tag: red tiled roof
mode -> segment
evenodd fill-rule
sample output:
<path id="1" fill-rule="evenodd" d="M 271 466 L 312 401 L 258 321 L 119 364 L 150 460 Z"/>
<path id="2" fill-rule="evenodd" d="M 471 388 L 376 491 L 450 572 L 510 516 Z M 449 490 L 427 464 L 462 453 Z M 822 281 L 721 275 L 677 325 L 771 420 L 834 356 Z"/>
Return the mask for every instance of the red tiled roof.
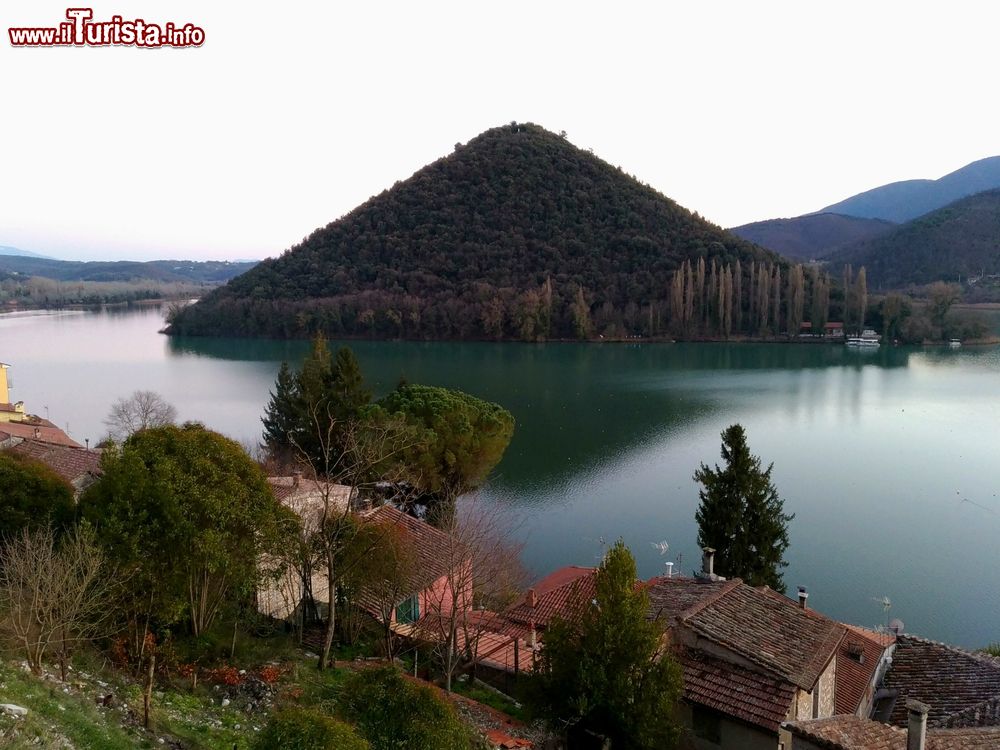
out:
<path id="1" fill-rule="evenodd" d="M 71 446 L 77 448 L 83 448 L 80 444 L 73 440 L 64 432 L 47 420 L 40 419 L 36 421 L 6 422 L 2 423 L 2 431 L 12 436 L 27 439 L 33 439 L 52 444 Z"/>
<path id="2" fill-rule="evenodd" d="M 825 750 L 906 750 L 906 733 L 896 728 L 852 715 L 844 715 L 820 719 L 813 719 L 787 723 L 783 726 L 790 731 L 794 737 L 805 739 Z"/>
<path id="3" fill-rule="evenodd" d="M 782 725 L 796 737 L 806 739 L 814 745 L 825 750 L 905 750 L 907 745 L 907 731 L 852 715 L 791 722 Z M 1000 728 L 992 727 L 947 729 L 931 728 L 927 730 L 925 750 L 988 750 L 1000 747 Z"/>
<path id="4" fill-rule="evenodd" d="M 696 606 L 704 605 L 742 584 L 739 579 L 717 581 L 683 576 L 651 578 L 645 585 L 649 597 L 650 607 L 649 613 L 651 618 L 666 619 L 671 626 L 674 619 L 685 614 L 691 614 Z"/>
<path id="5" fill-rule="evenodd" d="M 5 412 L 14 413 L 17 411 L 14 405 L 10 403 L 0 403 L 0 412 Z"/>
<path id="6" fill-rule="evenodd" d="M 899 691 L 889 721 L 893 724 L 904 727 L 907 722 L 906 699 L 916 699 L 930 706 L 927 725 L 941 727 L 1000 726 L 1000 660 L 986 655 L 973 653 L 943 644 L 907 635 L 899 635 L 892 663 L 883 682 L 885 688 Z"/>
<path id="7" fill-rule="evenodd" d="M 540 581 L 516 603 L 506 611 L 505 615 L 515 622 L 527 625 L 533 623 L 540 628 L 545 628 L 556 615 L 568 619 L 572 614 L 573 608 L 580 602 L 594 598 L 594 575 L 597 569 L 568 566 L 556 571 Z M 533 590 L 537 602 L 534 607 L 529 606 L 528 602 Z"/>
<path id="8" fill-rule="evenodd" d="M 927 739 L 925 750 L 996 750 L 1000 745 L 1000 727 L 989 727 L 944 729 L 938 728 L 932 728 L 928 730 Z"/>
<path id="9" fill-rule="evenodd" d="M 704 599 L 681 616 L 681 622 L 701 635 L 731 650 L 805 690 L 810 691 L 834 655 L 846 631 L 843 626 L 812 610 L 802 608 L 795 602 L 765 587 L 757 589 L 740 582 L 731 588 L 721 590 L 717 596 Z"/>
<path id="10" fill-rule="evenodd" d="M 12 453 L 34 459 L 48 466 L 67 482 L 72 483 L 87 476 L 98 477 L 101 472 L 101 450 L 89 450 L 31 440 L 25 440 L 7 450 Z"/>
<path id="11" fill-rule="evenodd" d="M 765 729 L 770 732 L 776 732 L 787 715 L 795 694 L 795 687 L 782 679 L 768 676 L 707 655 L 699 651 L 685 649 L 676 655 L 683 672 L 683 692 L 685 700 L 711 708 Z"/>
<path id="12" fill-rule="evenodd" d="M 847 715 L 856 713 L 868 689 L 872 684 L 883 654 L 891 644 L 891 639 L 887 643 L 886 636 L 852 626 L 847 626 L 848 632 L 838 649 L 835 686 L 835 713 Z"/>
<path id="13" fill-rule="evenodd" d="M 390 524 L 401 529 L 405 541 L 409 548 L 415 555 L 415 569 L 409 580 L 413 594 L 423 590 L 442 577 L 450 573 L 447 555 L 443 553 L 453 542 L 446 533 L 389 505 L 383 505 L 368 514 L 367 519 L 372 522 Z"/>

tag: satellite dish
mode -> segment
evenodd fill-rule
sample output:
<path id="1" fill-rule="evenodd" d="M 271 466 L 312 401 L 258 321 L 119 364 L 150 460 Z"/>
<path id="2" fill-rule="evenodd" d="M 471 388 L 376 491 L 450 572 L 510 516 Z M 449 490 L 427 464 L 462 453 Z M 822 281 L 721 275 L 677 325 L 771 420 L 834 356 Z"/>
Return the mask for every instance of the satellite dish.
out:
<path id="1" fill-rule="evenodd" d="M 903 621 L 897 618 L 893 618 L 889 623 L 888 627 L 891 632 L 896 635 L 901 635 L 904 631 L 904 625 Z"/>

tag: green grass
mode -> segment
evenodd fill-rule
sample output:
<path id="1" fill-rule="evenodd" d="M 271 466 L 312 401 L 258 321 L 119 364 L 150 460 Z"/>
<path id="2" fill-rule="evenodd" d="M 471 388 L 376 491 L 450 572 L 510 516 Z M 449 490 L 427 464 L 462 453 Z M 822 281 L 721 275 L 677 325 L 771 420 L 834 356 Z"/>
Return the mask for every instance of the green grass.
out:
<path id="1" fill-rule="evenodd" d="M 28 708 L 28 716 L 19 719 L 0 714 L 0 748 L 64 747 L 63 739 L 76 748 L 99 748 L 103 750 L 128 750 L 138 747 L 154 747 L 151 741 L 142 742 L 133 734 L 120 726 L 122 714 L 116 710 L 99 708 L 84 696 L 63 692 L 60 683 L 42 681 L 30 674 L 0 662 L 0 700 Z"/>
<path id="2" fill-rule="evenodd" d="M 479 685 L 470 686 L 467 682 L 454 680 L 452 686 L 453 692 L 483 704 L 508 715 L 515 719 L 527 723 L 529 719 L 526 709 L 517 703 Z"/>

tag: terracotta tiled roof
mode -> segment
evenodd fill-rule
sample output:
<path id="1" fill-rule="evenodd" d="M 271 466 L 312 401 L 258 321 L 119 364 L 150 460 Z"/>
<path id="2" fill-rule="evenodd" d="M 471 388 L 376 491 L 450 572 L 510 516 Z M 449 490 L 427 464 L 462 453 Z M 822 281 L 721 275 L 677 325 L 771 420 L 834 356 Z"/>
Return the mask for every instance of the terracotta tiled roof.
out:
<path id="1" fill-rule="evenodd" d="M 906 733 L 900 729 L 852 715 L 845 715 L 819 719 L 806 720 L 786 723 L 784 727 L 796 737 L 808 740 L 815 745 L 826 750 L 906 750 Z"/>
<path id="2" fill-rule="evenodd" d="M 527 625 L 533 623 L 540 628 L 545 628 L 556 615 L 566 618 L 571 616 L 573 607 L 579 602 L 591 599 L 594 595 L 594 579 L 595 569 L 572 566 L 567 566 L 556 571 L 540 581 L 504 614 L 516 623 Z M 534 607 L 528 604 L 533 591 L 537 601 Z"/>
<path id="3" fill-rule="evenodd" d="M 828 718 L 792 722 L 782 725 L 796 737 L 808 740 L 814 745 L 825 750 L 905 750 L 907 745 L 907 732 L 902 729 L 854 716 L 836 716 Z M 992 727 L 947 729 L 931 728 L 927 730 L 925 750 L 986 750 L 1000 747 L 1000 728 Z"/>
<path id="4" fill-rule="evenodd" d="M 980 727 L 978 728 L 968 728 L 946 729 L 933 728 L 928 730 L 926 750 L 996 750 L 1000 745 L 1000 727 Z"/>
<path id="5" fill-rule="evenodd" d="M 683 670 L 683 692 L 685 700 L 711 708 L 765 729 L 770 732 L 776 732 L 787 715 L 795 694 L 795 687 L 782 679 L 768 676 L 707 655 L 699 651 L 685 649 L 677 654 L 677 659 Z"/>
<path id="6" fill-rule="evenodd" d="M 39 419 L 35 421 L 2 422 L 2 431 L 14 437 L 25 439 L 33 439 L 48 443 L 79 448 L 83 447 L 55 425 L 47 420 Z"/>
<path id="7" fill-rule="evenodd" d="M 290 476 L 273 476 L 266 478 L 276 499 L 280 502 L 288 504 L 289 500 L 293 498 L 322 500 L 324 492 L 329 491 L 329 497 L 335 507 L 340 508 L 345 508 L 350 498 L 351 486 L 321 482 L 305 478 L 299 478 L 296 485 L 296 477 Z"/>
<path id="8" fill-rule="evenodd" d="M 812 610 L 802 608 L 795 602 L 765 587 L 759 589 L 740 583 L 716 596 L 707 598 L 696 604 L 680 617 L 681 622 L 702 636 L 727 648 L 807 691 L 811 690 L 834 655 L 846 632 L 843 626 Z"/>
<path id="9" fill-rule="evenodd" d="M 1000 725 L 1000 660 L 985 655 L 968 652 L 954 647 L 908 635 L 899 635 L 892 663 L 883 682 L 885 688 L 899 692 L 889 720 L 893 724 L 904 727 L 907 722 L 906 699 L 915 699 L 929 705 L 928 726 L 944 727 L 991 726 Z"/>
<path id="10" fill-rule="evenodd" d="M 895 634 L 884 630 L 877 630 L 861 626 L 843 623 L 848 630 L 863 636 L 883 647 L 887 647 L 895 644 L 896 640 Z"/>
<path id="11" fill-rule="evenodd" d="M 740 585 L 741 581 L 737 579 L 726 581 L 716 581 L 680 576 L 652 578 L 645 584 L 650 603 L 649 617 L 668 620 L 668 627 L 675 618 L 690 612 L 696 606 L 706 604 Z"/>
<path id="12" fill-rule="evenodd" d="M 89 477 L 98 477 L 101 473 L 101 452 L 97 450 L 88 450 L 61 445 L 51 444 L 33 440 L 24 440 L 8 450 L 12 453 L 31 458 L 45 464 L 61 477 L 71 484 Z"/>
<path id="13" fill-rule="evenodd" d="M 885 650 L 893 644 L 894 636 L 876 633 L 865 629 L 847 625 L 847 633 L 838 650 L 835 689 L 835 714 L 856 714 L 868 689 L 872 685 Z"/>
<path id="14" fill-rule="evenodd" d="M 415 569 L 409 581 L 414 593 L 424 590 L 443 576 L 450 574 L 447 556 L 441 552 L 454 542 L 444 532 L 389 505 L 384 505 L 368 513 L 367 518 L 372 522 L 390 524 L 401 529 L 405 541 L 409 549 L 415 554 Z"/>

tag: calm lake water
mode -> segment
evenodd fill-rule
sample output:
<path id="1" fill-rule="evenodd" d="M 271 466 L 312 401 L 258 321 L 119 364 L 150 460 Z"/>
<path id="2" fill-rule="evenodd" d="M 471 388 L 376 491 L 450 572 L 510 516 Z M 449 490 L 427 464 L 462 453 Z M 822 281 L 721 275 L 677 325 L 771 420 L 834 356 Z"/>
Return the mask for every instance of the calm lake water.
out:
<path id="1" fill-rule="evenodd" d="M 524 544 L 524 562 L 538 575 L 565 564 L 595 565 L 604 541 L 622 537 L 632 548 L 644 577 L 662 572 L 667 559 L 686 574 L 699 564 L 694 519 L 698 490 L 691 478 L 700 461 L 718 461 L 720 431 L 735 421 L 746 426 L 752 451 L 774 465 L 774 479 L 794 518 L 785 579 L 790 590 L 806 584 L 811 605 L 836 618 L 868 626 L 887 622 L 880 598 L 892 599 L 891 617 L 902 618 L 908 631 L 970 647 L 1000 640 L 1000 448 L 1000 348 L 884 349 L 872 353 L 831 346 L 689 344 L 663 345 L 555 345 L 357 342 L 354 347 L 376 391 L 384 392 L 400 379 L 459 388 L 505 405 L 518 419 L 514 440 L 483 496 L 510 509 Z M 194 419 L 240 440 L 259 438 L 261 414 L 282 359 L 298 364 L 308 349 L 305 343 L 218 339 L 170 339 L 160 334 L 162 312 L 153 309 L 137 312 L 0 315 L 0 360 L 12 364 L 13 397 L 67 429 L 77 439 L 99 440 L 110 402 L 139 388 L 158 391 L 176 405 L 182 419 Z M 650 544 L 668 540 L 670 552 L 662 557 Z"/>

